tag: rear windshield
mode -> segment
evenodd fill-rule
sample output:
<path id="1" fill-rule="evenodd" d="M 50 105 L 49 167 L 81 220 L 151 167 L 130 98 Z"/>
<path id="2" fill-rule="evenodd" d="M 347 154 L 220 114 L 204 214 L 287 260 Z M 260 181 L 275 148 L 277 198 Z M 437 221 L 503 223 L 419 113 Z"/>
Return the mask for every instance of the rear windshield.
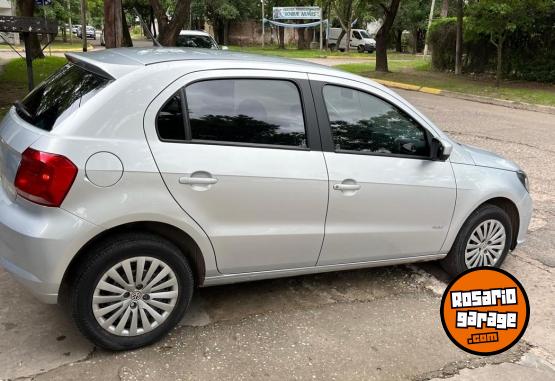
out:
<path id="1" fill-rule="evenodd" d="M 57 72 L 42 83 L 24 98 L 17 110 L 19 116 L 35 126 L 46 131 L 50 131 L 107 85 L 111 80 L 94 73 L 88 71 L 74 64 L 67 64 Z M 20 110 L 24 107 L 24 111 Z"/>

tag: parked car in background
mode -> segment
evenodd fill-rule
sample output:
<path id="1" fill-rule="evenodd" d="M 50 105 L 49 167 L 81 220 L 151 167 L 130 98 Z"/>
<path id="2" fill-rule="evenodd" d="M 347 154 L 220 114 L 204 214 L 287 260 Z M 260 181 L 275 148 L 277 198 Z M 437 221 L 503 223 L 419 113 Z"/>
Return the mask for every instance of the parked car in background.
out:
<path id="1" fill-rule="evenodd" d="M 0 126 L 0 264 L 43 302 L 67 304 L 81 332 L 99 347 L 119 350 L 136 348 L 158 340 L 182 319 L 196 287 L 386 265 L 438 260 L 452 276 L 479 266 L 500 266 L 509 252 L 525 239 L 533 208 L 525 173 L 514 163 L 490 152 L 455 142 L 398 94 L 368 79 L 331 68 L 293 60 L 221 51 L 163 47 L 110 49 L 89 53 L 67 53 L 69 64 L 43 82 L 7 113 Z"/>
<path id="2" fill-rule="evenodd" d="M 96 40 L 96 29 L 92 26 L 87 26 L 86 29 L 86 38 L 88 39 L 92 39 Z M 77 33 L 77 37 L 82 38 L 82 29 L 83 28 L 79 27 Z"/>
<path id="3" fill-rule="evenodd" d="M 75 24 L 73 25 L 72 26 L 72 32 L 73 34 L 77 34 L 79 30 L 81 27 L 81 25 L 79 24 Z"/>
<path id="4" fill-rule="evenodd" d="M 227 50 L 227 46 L 219 46 L 215 39 L 208 33 L 203 31 L 189 30 L 182 30 L 179 35 L 176 42 L 176 46 L 181 47 L 199 48 Z"/>
<path id="5" fill-rule="evenodd" d="M 356 49 L 360 53 L 366 52 L 371 53 L 375 51 L 376 46 L 376 42 L 369 34 L 366 30 L 362 29 L 351 29 L 351 37 L 349 47 L 352 50 Z M 337 46 L 339 37 L 341 33 L 342 29 L 340 28 L 329 28 L 328 44 L 329 48 L 336 48 L 341 51 L 346 51 L 346 45 L 347 37 L 346 35 L 342 38 L 341 43 Z"/>

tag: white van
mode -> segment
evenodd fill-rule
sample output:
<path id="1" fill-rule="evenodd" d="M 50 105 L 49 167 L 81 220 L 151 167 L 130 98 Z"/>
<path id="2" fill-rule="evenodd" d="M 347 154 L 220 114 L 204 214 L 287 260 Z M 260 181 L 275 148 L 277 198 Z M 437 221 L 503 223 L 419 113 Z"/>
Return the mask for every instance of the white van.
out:
<path id="1" fill-rule="evenodd" d="M 350 49 L 355 49 L 361 53 L 366 52 L 370 53 L 375 52 L 376 42 L 369 34 L 366 30 L 362 29 L 351 29 Z M 329 31 L 328 42 L 328 46 L 332 48 L 337 46 L 337 41 L 341 33 L 342 29 L 340 28 L 330 28 Z M 344 51 L 346 46 L 346 37 L 343 37 L 338 49 L 341 51 Z"/>

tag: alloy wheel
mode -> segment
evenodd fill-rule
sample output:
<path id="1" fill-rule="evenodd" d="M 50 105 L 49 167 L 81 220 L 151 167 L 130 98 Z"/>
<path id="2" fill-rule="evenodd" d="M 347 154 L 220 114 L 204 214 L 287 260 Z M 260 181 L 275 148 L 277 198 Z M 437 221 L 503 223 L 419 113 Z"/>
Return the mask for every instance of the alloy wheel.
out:
<path id="1" fill-rule="evenodd" d="M 489 219 L 479 224 L 470 235 L 465 250 L 465 261 L 467 268 L 473 268 L 483 266 L 494 266 L 503 254 L 506 242 L 506 233 L 505 228 L 500 221 L 493 219 Z"/>
<path id="2" fill-rule="evenodd" d="M 92 301 L 92 309 L 95 317 L 100 326 L 110 333 L 120 336 L 138 336 L 151 331 L 160 326 L 170 315 L 176 305 L 179 293 L 178 281 L 174 272 L 164 261 L 151 257 L 133 257 L 119 262 L 102 275 L 94 290 Z"/>

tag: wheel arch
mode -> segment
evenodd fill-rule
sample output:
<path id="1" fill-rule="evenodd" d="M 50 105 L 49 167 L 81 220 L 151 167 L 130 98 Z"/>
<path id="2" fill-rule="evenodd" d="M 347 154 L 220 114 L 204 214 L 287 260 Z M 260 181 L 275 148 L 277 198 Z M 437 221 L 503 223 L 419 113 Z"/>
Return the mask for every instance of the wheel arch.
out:
<path id="1" fill-rule="evenodd" d="M 511 200 L 507 198 L 503 197 L 496 197 L 487 200 L 478 206 L 475 210 L 486 204 L 493 205 L 497 206 L 504 210 L 508 215 L 511 221 L 512 232 L 510 249 L 512 250 L 516 247 L 517 243 L 518 234 L 520 227 L 520 215 L 517 207 L 515 203 Z"/>
<path id="2" fill-rule="evenodd" d="M 113 238 L 119 235 L 131 232 L 145 232 L 157 235 L 171 242 L 177 246 L 190 263 L 197 286 L 203 286 L 206 270 L 204 258 L 199 246 L 191 236 L 182 230 L 172 225 L 160 222 L 148 221 L 141 221 L 119 225 L 103 231 L 88 241 L 77 253 L 72 259 L 67 267 L 63 277 L 58 298 L 58 302 L 63 304 L 66 299 L 69 287 L 72 283 L 76 268 L 90 255 L 91 249 L 98 245 L 102 242 Z"/>

